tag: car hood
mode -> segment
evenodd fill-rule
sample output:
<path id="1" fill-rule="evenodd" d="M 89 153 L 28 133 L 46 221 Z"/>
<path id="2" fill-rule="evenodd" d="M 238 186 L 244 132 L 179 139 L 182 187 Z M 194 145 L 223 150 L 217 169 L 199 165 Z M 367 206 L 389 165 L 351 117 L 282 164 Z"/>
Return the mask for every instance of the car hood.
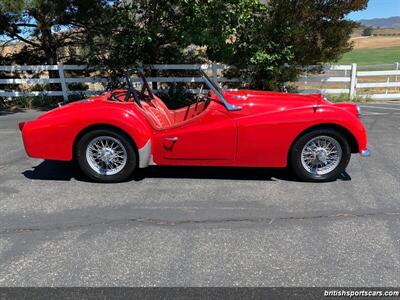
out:
<path id="1" fill-rule="evenodd" d="M 330 102 L 326 101 L 322 95 L 318 94 L 303 95 L 297 94 L 273 92 L 267 91 L 245 90 L 228 90 L 224 92 L 224 96 L 229 103 L 240 106 L 244 109 L 248 110 L 252 113 L 262 112 L 266 111 L 285 110 L 298 107 L 318 105 L 319 104 L 330 104 Z"/>

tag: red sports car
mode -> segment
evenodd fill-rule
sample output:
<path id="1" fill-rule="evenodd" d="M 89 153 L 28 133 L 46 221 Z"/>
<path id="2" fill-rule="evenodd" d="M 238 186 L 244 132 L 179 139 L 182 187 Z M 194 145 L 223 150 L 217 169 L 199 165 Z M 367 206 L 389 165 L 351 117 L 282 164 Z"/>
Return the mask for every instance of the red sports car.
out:
<path id="1" fill-rule="evenodd" d="M 307 95 L 248 90 L 223 90 L 200 70 L 203 83 L 208 89 L 206 94 L 200 92 L 191 104 L 175 110 L 169 110 L 162 100 L 153 93 L 145 77 L 141 75 L 142 89 L 136 90 L 128 76 L 126 90 L 117 90 L 59 107 L 41 115 L 36 120 L 20 123 L 25 148 L 29 157 L 67 161 L 76 160 L 84 173 L 93 180 L 100 182 L 119 182 L 128 179 L 135 170 L 153 165 L 185 166 L 284 167 L 290 166 L 300 179 L 308 181 L 328 181 L 336 179 L 345 169 L 352 153 L 359 153 L 363 156 L 369 156 L 366 131 L 359 117 L 360 112 L 356 104 L 332 104 L 319 94 Z"/>

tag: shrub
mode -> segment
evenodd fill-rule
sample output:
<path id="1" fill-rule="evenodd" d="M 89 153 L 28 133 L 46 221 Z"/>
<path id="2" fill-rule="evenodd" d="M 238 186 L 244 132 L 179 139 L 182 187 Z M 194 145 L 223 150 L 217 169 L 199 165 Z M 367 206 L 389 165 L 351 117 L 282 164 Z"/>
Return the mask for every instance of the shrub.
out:
<path id="1" fill-rule="evenodd" d="M 57 98 L 48 96 L 30 96 L 28 97 L 19 97 L 13 98 L 10 100 L 6 98 L 0 98 L 0 108 L 7 108 L 15 106 L 17 106 L 21 108 L 33 108 L 56 107 L 56 106 L 58 102 Z"/>

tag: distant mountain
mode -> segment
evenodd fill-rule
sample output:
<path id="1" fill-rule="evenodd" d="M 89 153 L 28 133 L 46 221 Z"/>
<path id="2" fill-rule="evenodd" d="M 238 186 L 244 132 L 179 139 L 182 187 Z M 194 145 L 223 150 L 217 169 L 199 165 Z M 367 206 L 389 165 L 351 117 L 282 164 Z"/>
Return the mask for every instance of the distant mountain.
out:
<path id="1" fill-rule="evenodd" d="M 385 28 L 400 28 L 400 16 L 395 16 L 397 17 L 382 18 L 378 18 L 366 20 L 359 20 L 359 22 L 363 25 L 367 27 L 371 27 L 378 28 L 376 27 Z"/>

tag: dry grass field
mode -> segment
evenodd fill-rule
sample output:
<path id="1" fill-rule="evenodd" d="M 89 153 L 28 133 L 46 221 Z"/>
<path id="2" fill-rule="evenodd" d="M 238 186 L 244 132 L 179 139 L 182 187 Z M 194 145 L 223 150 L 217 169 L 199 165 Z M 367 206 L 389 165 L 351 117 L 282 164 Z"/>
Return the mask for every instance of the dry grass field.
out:
<path id="1" fill-rule="evenodd" d="M 352 41 L 355 49 L 377 49 L 381 48 L 398 47 L 400 46 L 400 36 L 387 37 L 385 36 L 373 36 L 369 37 L 355 37 L 351 39 L 351 43 Z"/>
<path id="2" fill-rule="evenodd" d="M 400 29 L 398 28 L 377 28 L 373 30 L 374 35 L 382 35 L 389 34 L 400 35 Z"/>

